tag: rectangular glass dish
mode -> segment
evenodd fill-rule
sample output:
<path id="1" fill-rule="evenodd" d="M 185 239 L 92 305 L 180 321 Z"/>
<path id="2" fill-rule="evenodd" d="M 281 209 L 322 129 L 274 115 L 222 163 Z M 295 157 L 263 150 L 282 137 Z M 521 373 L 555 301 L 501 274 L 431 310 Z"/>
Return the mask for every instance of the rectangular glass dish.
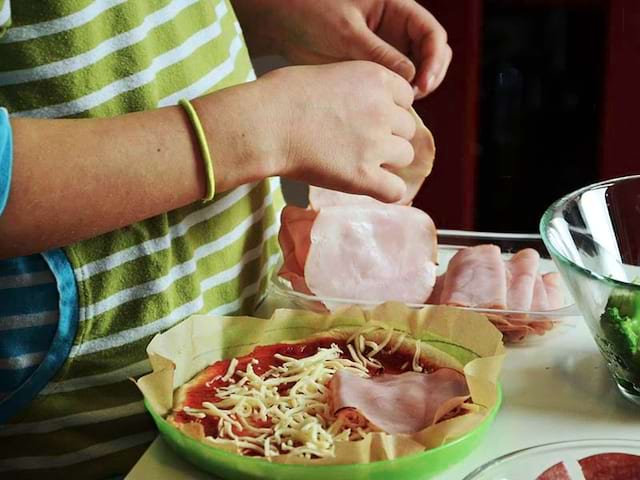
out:
<path id="1" fill-rule="evenodd" d="M 534 248 L 540 255 L 540 273 L 558 272 L 556 267 L 545 247 L 540 236 L 536 234 L 496 233 L 453 230 L 438 230 L 438 265 L 437 274 L 440 275 L 446 271 L 449 261 L 459 250 L 469 246 L 492 244 L 499 246 L 506 261 L 512 254 L 525 248 Z M 505 340 L 510 343 L 530 342 L 548 335 L 560 333 L 575 324 L 575 320 L 580 314 L 566 286 L 563 284 L 564 305 L 560 308 L 543 311 L 525 311 L 469 307 L 459 307 L 487 315 L 497 325 L 515 325 L 515 329 L 522 328 L 528 331 L 526 335 L 505 335 Z M 275 308 L 293 308 L 317 311 L 327 311 L 324 301 L 338 306 L 356 305 L 369 308 L 382 302 L 356 300 L 345 298 L 328 298 L 312 295 L 294 290 L 288 281 L 278 276 L 276 270 L 269 284 L 266 297 L 259 307 L 257 313 L 261 316 L 270 315 Z M 412 308 L 422 308 L 427 304 L 408 304 Z"/>

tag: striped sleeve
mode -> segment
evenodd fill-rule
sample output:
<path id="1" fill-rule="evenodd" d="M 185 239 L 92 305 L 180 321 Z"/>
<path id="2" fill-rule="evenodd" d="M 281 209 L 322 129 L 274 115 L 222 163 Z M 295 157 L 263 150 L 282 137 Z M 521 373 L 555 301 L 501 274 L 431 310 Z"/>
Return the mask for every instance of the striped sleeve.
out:
<path id="1" fill-rule="evenodd" d="M 0 107 L 0 216 L 4 210 L 8 199 L 11 180 L 13 151 L 12 146 L 12 133 L 7 110 Z"/>
<path id="2" fill-rule="evenodd" d="M 11 24 L 11 13 L 10 0 L 0 0 L 0 38 L 4 34 L 7 29 Z"/>

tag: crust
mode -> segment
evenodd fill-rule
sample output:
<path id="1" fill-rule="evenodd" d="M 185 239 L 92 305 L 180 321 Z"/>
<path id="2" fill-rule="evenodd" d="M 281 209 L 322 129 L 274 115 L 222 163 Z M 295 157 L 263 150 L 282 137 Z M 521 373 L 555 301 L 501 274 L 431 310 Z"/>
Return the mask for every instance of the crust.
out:
<path id="1" fill-rule="evenodd" d="M 167 415 L 166 421 L 171 425 L 181 431 L 188 436 L 197 440 L 204 440 L 205 436 L 204 433 L 204 429 L 202 425 L 198 423 L 194 422 L 186 423 L 179 423 L 174 420 L 173 414 Z"/>

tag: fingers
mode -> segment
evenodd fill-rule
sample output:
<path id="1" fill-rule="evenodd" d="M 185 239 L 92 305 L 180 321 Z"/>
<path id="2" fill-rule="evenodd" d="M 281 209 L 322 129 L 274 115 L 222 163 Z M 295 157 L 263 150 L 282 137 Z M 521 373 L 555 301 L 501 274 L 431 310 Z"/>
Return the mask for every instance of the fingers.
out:
<path id="1" fill-rule="evenodd" d="M 391 203 L 396 202 L 403 198 L 406 192 L 406 183 L 392 171 L 405 167 L 412 163 L 414 158 L 414 150 L 412 145 L 407 139 L 393 135 L 386 140 L 378 153 L 383 163 L 377 167 L 373 167 L 373 174 L 369 176 L 367 182 L 368 194 L 384 202 Z"/>
<path id="2" fill-rule="evenodd" d="M 441 84 L 445 77 L 449 66 L 451 62 L 453 53 L 451 47 L 447 44 L 445 55 L 445 67 L 441 69 L 440 74 L 436 76 L 434 81 L 431 83 L 428 82 L 427 87 L 427 93 L 430 93 L 436 89 Z"/>
<path id="3" fill-rule="evenodd" d="M 386 67 L 397 74 L 408 82 L 414 78 L 416 71 L 414 64 L 409 58 L 369 29 L 365 22 L 359 27 L 356 37 L 357 39 L 352 45 L 350 55 L 354 60 L 366 60 L 378 63 Z"/>
<path id="4" fill-rule="evenodd" d="M 420 66 L 414 85 L 414 91 L 416 99 L 422 98 L 431 93 L 440 86 L 445 77 L 452 59 L 453 52 L 450 46 L 445 45 L 444 60 L 441 68 L 434 74 L 428 71 L 428 65 L 426 64 Z"/>
<path id="5" fill-rule="evenodd" d="M 414 158 L 414 151 L 413 147 L 409 141 L 398 136 L 391 136 L 390 140 L 386 142 L 380 154 L 383 161 L 382 165 L 391 169 L 392 170 L 403 168 L 411 164 Z"/>
<path id="6" fill-rule="evenodd" d="M 416 92 L 416 98 L 420 98 L 432 92 L 442 81 L 445 75 L 452 57 L 451 47 L 447 43 L 447 33 L 440 23 L 424 8 L 416 2 L 409 2 L 410 11 L 408 14 L 407 33 L 412 43 L 412 50 L 417 69 L 416 75 L 413 81 Z"/>
<path id="7" fill-rule="evenodd" d="M 370 187 L 368 194 L 383 202 L 392 203 L 399 201 L 404 197 L 407 188 L 405 182 L 398 176 L 386 170 L 381 168 L 375 174 L 369 183 Z"/>
<path id="8" fill-rule="evenodd" d="M 394 107 L 391 113 L 391 133 L 403 139 L 410 140 L 414 137 L 417 128 L 415 119 L 409 111 L 403 108 L 394 106 Z"/>
<path id="9" fill-rule="evenodd" d="M 411 106 L 414 100 L 414 93 L 410 84 L 393 71 L 388 71 L 388 83 L 395 103 L 401 107 L 408 110 Z"/>

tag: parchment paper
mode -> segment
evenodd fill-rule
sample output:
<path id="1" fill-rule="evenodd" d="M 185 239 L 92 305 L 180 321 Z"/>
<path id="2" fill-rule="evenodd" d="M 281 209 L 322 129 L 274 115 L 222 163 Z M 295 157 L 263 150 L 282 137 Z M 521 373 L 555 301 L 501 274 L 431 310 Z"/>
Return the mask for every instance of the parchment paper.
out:
<path id="1" fill-rule="evenodd" d="M 469 413 L 444 421 L 411 435 L 392 435 L 376 432 L 359 441 L 336 442 L 335 457 L 309 460 L 287 455 L 271 457 L 271 461 L 282 463 L 335 464 L 365 463 L 396 458 L 433 448 L 461 436 L 477 427 L 487 416 L 496 403 L 498 395 L 496 383 L 504 354 L 501 333 L 482 315 L 449 307 L 437 306 L 416 310 L 394 302 L 389 302 L 368 311 L 353 307 L 326 314 L 307 311 L 283 309 L 277 310 L 270 319 L 239 317 L 193 316 L 164 333 L 155 336 L 147 350 L 154 371 L 136 382 L 153 411 L 165 417 L 173 407 L 173 391 L 214 361 L 249 354 L 256 346 L 303 339 L 316 333 L 335 328 L 357 328 L 369 321 L 383 322 L 397 330 L 404 331 L 459 360 L 463 365 L 472 400 Z"/>

